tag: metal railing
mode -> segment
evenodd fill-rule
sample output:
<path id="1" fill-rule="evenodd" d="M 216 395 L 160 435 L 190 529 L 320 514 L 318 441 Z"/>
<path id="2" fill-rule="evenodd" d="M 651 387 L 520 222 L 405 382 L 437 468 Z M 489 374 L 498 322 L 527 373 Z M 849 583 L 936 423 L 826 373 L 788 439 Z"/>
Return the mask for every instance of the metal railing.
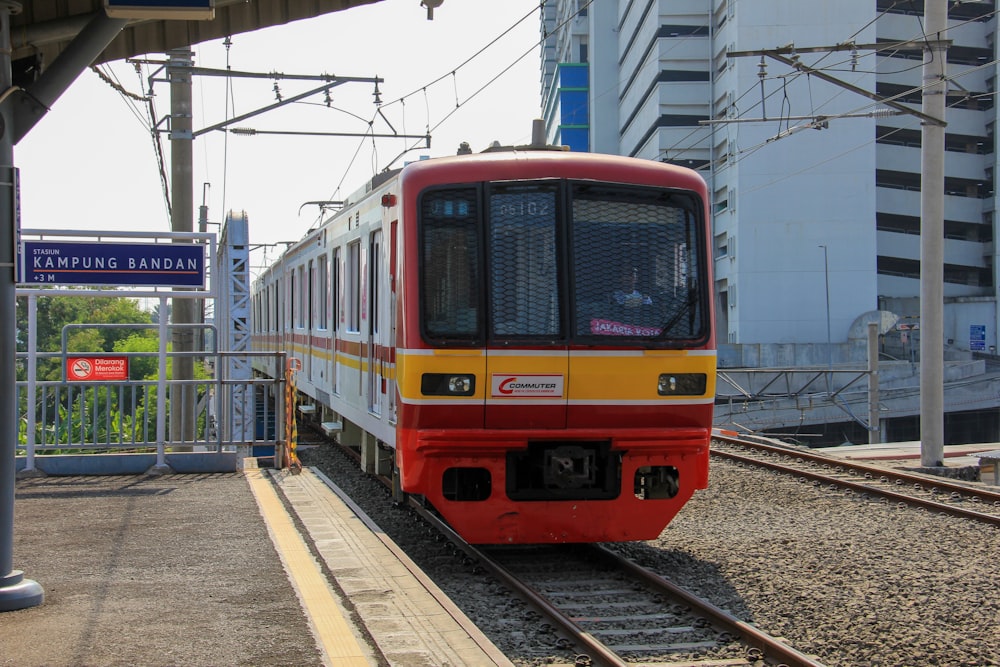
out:
<path id="1" fill-rule="evenodd" d="M 19 422 L 17 452 L 27 457 L 27 468 L 33 468 L 36 454 L 71 453 L 156 453 L 161 464 L 166 450 L 212 452 L 234 451 L 236 447 L 279 445 L 285 441 L 285 403 L 284 378 L 229 379 L 225 369 L 238 362 L 249 366 L 252 358 L 273 358 L 277 369 L 284 368 L 284 353 L 261 353 L 198 352 L 194 353 L 167 353 L 172 357 L 195 355 L 209 377 L 191 380 L 150 379 L 119 381 L 20 380 L 15 388 Z M 127 356 L 132 364 L 143 358 L 158 360 L 157 352 L 132 352 L 115 356 Z M 171 411 L 193 405 L 195 413 L 182 420 L 171 420 Z M 47 357 L 65 365 L 65 353 L 37 353 L 44 369 Z M 189 427 L 172 430 L 171 424 L 180 421 Z M 18 363 L 26 363 L 26 354 L 18 353 Z"/>

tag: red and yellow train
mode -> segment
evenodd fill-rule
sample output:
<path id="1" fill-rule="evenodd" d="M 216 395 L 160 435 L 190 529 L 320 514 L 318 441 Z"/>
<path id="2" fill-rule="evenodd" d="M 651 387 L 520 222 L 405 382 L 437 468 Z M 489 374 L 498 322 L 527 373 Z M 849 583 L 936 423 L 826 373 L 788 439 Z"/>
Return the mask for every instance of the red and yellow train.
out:
<path id="1" fill-rule="evenodd" d="M 652 161 L 527 146 L 420 161 L 377 179 L 286 252 L 255 281 L 251 303 L 255 350 L 284 350 L 302 362 L 296 385 L 319 421 L 341 431 L 341 440 L 363 447 L 363 464 L 392 474 L 400 492 L 422 496 L 469 542 L 490 544 L 624 541 L 654 539 L 696 491 L 707 486 L 716 365 L 708 205 L 705 182 L 693 171 Z M 261 363 L 257 371 L 273 375 L 279 370 Z"/>

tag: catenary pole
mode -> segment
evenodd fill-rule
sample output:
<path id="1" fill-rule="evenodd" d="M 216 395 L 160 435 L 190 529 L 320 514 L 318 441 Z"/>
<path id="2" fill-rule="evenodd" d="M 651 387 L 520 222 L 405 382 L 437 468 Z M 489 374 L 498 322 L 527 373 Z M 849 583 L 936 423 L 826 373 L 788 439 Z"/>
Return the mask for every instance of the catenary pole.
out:
<path id="1" fill-rule="evenodd" d="M 193 147 L 192 78 L 193 52 L 187 48 L 168 51 L 167 73 L 170 87 L 171 114 L 170 119 L 171 174 L 171 231 L 192 233 L 194 220 L 193 193 Z M 195 390 L 187 381 L 194 378 L 194 356 L 187 354 L 194 351 L 194 325 L 200 318 L 196 317 L 196 300 L 188 298 L 173 298 L 171 307 L 172 339 L 174 356 L 172 364 L 174 384 L 170 404 L 170 441 L 193 444 L 195 436 Z"/>
<path id="2" fill-rule="evenodd" d="M 921 462 L 924 467 L 943 466 L 944 424 L 943 383 L 944 374 L 943 347 L 944 147 L 945 125 L 924 122 L 922 128 L 921 167 L 920 338 L 920 421 Z M 922 110 L 926 116 L 944 120 L 946 108 L 947 0 L 925 0 L 924 28 L 927 38 L 924 54 L 923 73 Z"/>
<path id="3" fill-rule="evenodd" d="M 24 578 L 22 571 L 13 569 L 13 526 L 16 465 L 15 453 L 18 429 L 16 394 L 12 389 L 15 385 L 16 375 L 14 361 L 16 356 L 15 323 L 16 296 L 14 274 L 15 249 L 14 244 L 16 180 L 13 159 L 13 123 L 10 105 L 0 105 L 0 188 L 0 302 L 0 320 L 6 324 L 0 335 L 0 386 L 5 387 L 0 402 L 0 480 L 0 611 L 9 611 L 40 605 L 44 598 L 44 591 L 37 582 Z M 21 10 L 20 4 L 6 0 L 0 0 L 0 90 L 7 91 L 12 88 L 10 17 Z"/>

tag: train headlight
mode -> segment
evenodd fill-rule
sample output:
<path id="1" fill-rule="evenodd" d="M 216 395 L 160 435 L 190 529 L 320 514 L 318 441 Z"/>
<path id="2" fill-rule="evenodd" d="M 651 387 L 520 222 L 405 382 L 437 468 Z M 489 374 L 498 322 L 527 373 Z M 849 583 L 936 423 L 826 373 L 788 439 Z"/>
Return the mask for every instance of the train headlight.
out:
<path id="1" fill-rule="evenodd" d="M 431 396 L 472 396 L 475 392 L 475 376 L 470 374 L 452 374 L 424 373 L 421 378 L 421 394 Z"/>
<path id="2" fill-rule="evenodd" d="M 662 396 L 674 396 L 703 395 L 707 387 L 707 375 L 703 373 L 682 373 L 678 374 L 660 374 L 658 381 L 658 394 Z"/>

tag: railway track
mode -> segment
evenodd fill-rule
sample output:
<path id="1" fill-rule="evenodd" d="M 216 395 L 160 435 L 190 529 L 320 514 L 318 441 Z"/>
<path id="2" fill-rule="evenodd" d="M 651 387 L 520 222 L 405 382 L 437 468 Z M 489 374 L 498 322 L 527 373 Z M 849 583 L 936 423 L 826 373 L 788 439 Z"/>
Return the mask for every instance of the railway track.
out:
<path id="1" fill-rule="evenodd" d="M 536 609 L 560 637 L 556 646 L 575 653 L 574 667 L 684 666 L 689 667 L 760 667 L 771 664 L 786 667 L 824 667 L 824 665 L 661 576 L 600 545 L 481 547 L 468 544 L 431 509 L 410 497 L 408 506 L 480 569 L 497 579 Z M 360 460 L 357 450 L 333 443 L 354 460 Z M 387 487 L 392 486 L 389 478 L 378 478 Z"/>
<path id="2" fill-rule="evenodd" d="M 578 647 L 574 666 L 606 665 L 612 667 L 676 665 L 723 667 L 782 665 L 788 667 L 823 667 L 819 662 L 693 594 L 661 576 L 600 545 L 477 547 L 466 543 L 427 509 L 417 505 L 416 510 L 473 560 L 532 605 L 557 628 L 565 648 Z"/>
<path id="3" fill-rule="evenodd" d="M 775 664 L 785 667 L 824 667 L 821 663 L 691 593 L 663 577 L 600 545 L 481 547 L 468 544 L 431 509 L 411 497 L 409 506 L 482 570 L 490 574 L 535 608 L 560 636 L 558 647 L 575 652 L 574 667 L 684 666 L 689 667 L 758 667 Z M 360 456 L 354 449 L 337 446 L 354 459 Z M 389 488 L 392 482 L 383 476 L 380 481 Z"/>
<path id="4" fill-rule="evenodd" d="M 877 497 L 883 500 L 968 519 L 1000 527 L 1000 493 L 984 488 L 925 474 L 915 473 L 853 461 L 843 461 L 818 453 L 733 437 L 715 436 L 712 441 L 711 456 L 749 467 L 758 467 L 793 476 L 801 480 L 865 497 Z"/>
<path id="5" fill-rule="evenodd" d="M 717 458 L 712 470 L 713 482 L 657 541 L 606 547 L 683 584 L 693 592 L 791 642 L 794 647 L 828 664 L 945 664 L 968 667 L 990 664 L 998 645 L 993 629 L 997 605 L 988 583 L 994 575 L 998 533 L 979 522 L 943 516 L 875 497 L 829 489 L 828 483 L 800 482 L 804 478 L 750 469 Z M 511 586 L 481 572 L 488 569 L 410 511 L 391 506 L 389 490 L 358 470 L 357 463 L 337 447 L 305 448 L 306 463 L 330 474 L 380 524 L 486 634 L 517 664 L 560 667 L 606 664 L 595 651 L 572 640 L 572 636 Z M 759 650 L 747 644 L 741 654 L 734 644 L 732 657 L 720 657 L 724 648 L 686 661 L 680 654 L 640 661 L 641 665 L 763 666 Z M 952 502 L 976 507 L 992 504 L 992 499 L 966 500 Z M 824 459 L 819 470 L 830 472 L 842 461 Z M 865 481 L 897 489 L 896 482 Z M 581 621 L 582 630 L 595 634 L 594 628 Z M 923 475 L 922 481 L 939 482 L 940 478 Z M 772 655 L 771 664 L 790 664 Z M 566 616 L 598 616 L 570 611 Z M 727 631 L 716 627 L 709 638 Z"/>

